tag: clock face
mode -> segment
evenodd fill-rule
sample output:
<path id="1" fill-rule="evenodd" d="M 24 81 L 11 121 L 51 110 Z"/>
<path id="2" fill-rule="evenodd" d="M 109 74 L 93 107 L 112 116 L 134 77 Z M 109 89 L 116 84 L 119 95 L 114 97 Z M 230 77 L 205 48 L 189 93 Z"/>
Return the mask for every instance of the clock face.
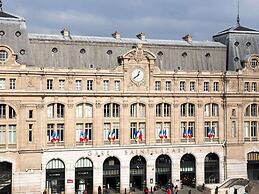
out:
<path id="1" fill-rule="evenodd" d="M 132 81 L 138 82 L 142 81 L 144 77 L 144 73 L 143 70 L 139 69 L 136 69 L 132 71 L 131 77 Z"/>

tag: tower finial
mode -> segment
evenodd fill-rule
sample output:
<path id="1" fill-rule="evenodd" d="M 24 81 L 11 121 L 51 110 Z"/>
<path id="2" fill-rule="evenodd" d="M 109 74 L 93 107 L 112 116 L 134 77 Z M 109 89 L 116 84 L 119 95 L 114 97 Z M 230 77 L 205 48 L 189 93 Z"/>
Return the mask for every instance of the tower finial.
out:
<path id="1" fill-rule="evenodd" d="M 3 11 L 2 7 L 3 5 L 2 0 L 0 0 L 0 11 L 2 12 Z"/>
<path id="2" fill-rule="evenodd" d="M 239 0 L 238 1 L 238 8 L 237 21 L 237 25 L 240 26 L 240 14 L 239 16 L 240 11 L 239 4 Z"/>

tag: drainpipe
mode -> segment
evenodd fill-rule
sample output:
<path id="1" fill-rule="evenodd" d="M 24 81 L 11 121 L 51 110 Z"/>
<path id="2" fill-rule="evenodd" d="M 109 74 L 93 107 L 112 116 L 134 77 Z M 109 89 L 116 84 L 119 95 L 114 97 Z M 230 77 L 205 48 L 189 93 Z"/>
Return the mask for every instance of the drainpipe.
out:
<path id="1" fill-rule="evenodd" d="M 223 160 L 224 172 L 224 182 L 227 178 L 227 122 L 228 118 L 227 109 L 227 95 L 226 97 L 227 91 L 227 83 L 226 70 L 223 75 L 223 83 L 224 87 L 223 94 L 222 99 L 223 97 L 223 104 L 224 120 L 224 140 L 222 144 L 223 151 L 223 155 L 224 161 Z"/>

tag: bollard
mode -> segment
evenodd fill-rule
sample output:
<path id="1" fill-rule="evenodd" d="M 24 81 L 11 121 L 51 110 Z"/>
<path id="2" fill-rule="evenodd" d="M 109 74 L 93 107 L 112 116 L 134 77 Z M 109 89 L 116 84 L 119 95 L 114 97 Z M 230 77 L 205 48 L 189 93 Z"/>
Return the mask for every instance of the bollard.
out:
<path id="1" fill-rule="evenodd" d="M 127 191 L 125 187 L 125 194 L 127 194 Z"/>

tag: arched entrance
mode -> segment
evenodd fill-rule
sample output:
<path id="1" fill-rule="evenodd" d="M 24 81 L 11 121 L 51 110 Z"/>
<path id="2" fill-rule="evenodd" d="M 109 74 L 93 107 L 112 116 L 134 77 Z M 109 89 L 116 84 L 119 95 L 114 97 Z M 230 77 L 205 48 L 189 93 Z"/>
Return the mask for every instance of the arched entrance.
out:
<path id="1" fill-rule="evenodd" d="M 219 179 L 220 175 L 219 170 L 219 158 L 217 154 L 213 153 L 209 153 L 205 158 L 204 173 L 205 171 L 205 183 L 208 184 L 212 184 L 219 183 Z"/>
<path id="2" fill-rule="evenodd" d="M 93 191 L 93 164 L 91 160 L 87 158 L 82 158 L 78 160 L 75 165 L 75 190 L 77 194 L 83 194 L 85 190 L 89 193 L 92 193 Z"/>
<path id="3" fill-rule="evenodd" d="M 49 161 L 46 167 L 46 188 L 48 189 L 48 193 L 55 194 L 60 194 L 63 192 L 65 192 L 65 166 L 63 162 L 61 160 L 57 159 L 52 159 L 54 160 Z"/>
<path id="4" fill-rule="evenodd" d="M 0 162 L 0 194 L 11 194 L 12 188 L 12 164 L 8 162 Z"/>
<path id="5" fill-rule="evenodd" d="M 140 156 L 136 156 L 132 158 L 130 162 L 130 185 L 132 190 L 139 191 L 137 190 L 143 191 L 144 187 L 146 187 L 146 161 L 144 157 Z"/>
<path id="6" fill-rule="evenodd" d="M 115 157 L 109 157 L 104 161 L 103 166 L 103 185 L 105 186 L 104 190 L 107 189 L 111 192 L 114 193 L 120 193 L 120 161 Z"/>
<path id="7" fill-rule="evenodd" d="M 186 154 L 181 158 L 180 167 L 180 177 L 183 185 L 185 185 L 195 187 L 196 183 L 196 162 L 195 157 L 191 154 Z"/>
<path id="8" fill-rule="evenodd" d="M 251 180 L 259 180 L 259 152 L 251 152 L 247 154 L 247 167 L 248 179 Z"/>
<path id="9" fill-rule="evenodd" d="M 165 187 L 170 181 L 172 176 L 171 167 L 172 161 L 171 163 L 171 158 L 167 155 L 160 155 L 156 160 L 156 185 Z"/>

